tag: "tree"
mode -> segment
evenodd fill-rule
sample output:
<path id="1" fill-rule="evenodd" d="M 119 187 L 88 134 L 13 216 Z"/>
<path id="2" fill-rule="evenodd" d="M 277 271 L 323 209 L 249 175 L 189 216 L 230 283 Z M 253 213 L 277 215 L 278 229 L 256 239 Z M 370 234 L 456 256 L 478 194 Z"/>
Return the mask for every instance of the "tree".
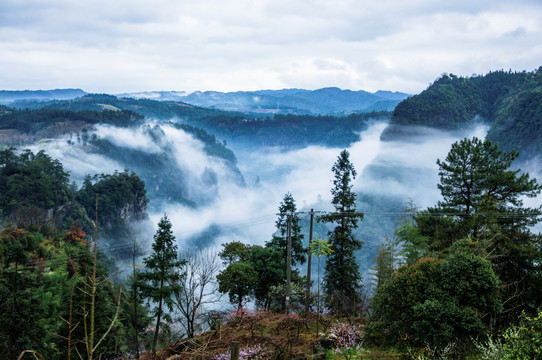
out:
<path id="1" fill-rule="evenodd" d="M 488 140 L 482 141 L 475 137 L 471 139 L 464 139 L 453 144 L 449 153 L 444 161 L 438 160 L 440 182 L 438 186 L 444 199 L 439 205 L 443 209 L 462 219 L 470 225 L 468 229 L 476 235 L 483 231 L 484 221 L 476 215 L 482 215 L 486 217 L 497 214 L 517 215 L 512 219 L 504 218 L 500 221 L 502 225 L 523 226 L 532 226 L 538 222 L 541 212 L 523 208 L 523 197 L 533 197 L 539 194 L 542 188 L 534 179 L 530 179 L 528 174 L 520 174 L 520 170 L 510 170 L 512 163 L 519 155 L 517 151 L 503 152 L 498 145 Z"/>
<path id="2" fill-rule="evenodd" d="M 230 302 L 233 304 L 237 304 L 238 309 L 243 308 L 243 300 L 247 297 L 252 295 L 254 291 L 254 285 L 257 280 L 257 273 L 251 264 L 244 262 L 233 262 L 216 277 L 219 283 L 219 292 L 224 293 L 228 293 Z"/>
<path id="3" fill-rule="evenodd" d="M 224 293 L 228 293 L 230 302 L 237 305 L 238 309 L 241 309 L 245 298 L 253 295 L 255 286 L 257 284 L 258 274 L 254 267 L 250 262 L 251 250 L 251 246 L 237 241 L 222 244 L 223 250 L 218 254 L 227 267 L 219 273 L 216 277 L 219 284 L 219 292 Z"/>
<path id="4" fill-rule="evenodd" d="M 304 236 L 301 232 L 301 228 L 299 216 L 296 213 L 297 210 L 294 198 L 290 193 L 286 193 L 279 207 L 278 218 L 275 223 L 277 230 L 271 241 L 267 242 L 266 246 L 281 251 L 286 265 L 287 251 L 288 218 L 291 217 L 291 237 L 292 259 L 292 266 L 294 266 L 298 263 L 303 264 L 306 259 L 306 250 L 303 246 L 303 240 Z"/>
<path id="5" fill-rule="evenodd" d="M 159 333 L 162 320 L 162 316 L 167 320 L 171 320 L 170 316 L 164 311 L 164 304 L 171 311 L 173 311 L 173 295 L 180 291 L 180 284 L 184 274 L 179 273 L 178 269 L 186 262 L 178 257 L 177 251 L 177 247 L 174 236 L 171 229 L 173 226 L 165 214 L 158 224 L 158 229 L 154 236 L 154 241 L 152 245 L 152 255 L 143 259 L 146 269 L 139 274 L 140 288 L 144 297 L 153 302 L 155 306 L 152 312 L 156 319 L 156 323 L 152 345 L 152 354 L 155 353 Z"/>
<path id="6" fill-rule="evenodd" d="M 322 256 L 329 256 L 333 251 L 332 246 L 327 240 L 323 239 L 312 239 L 309 251 L 311 256 L 315 256 L 318 258 L 317 269 L 317 313 L 320 317 L 320 260 Z M 317 329 L 316 333 L 318 334 L 318 321 L 317 324 Z"/>
<path id="7" fill-rule="evenodd" d="M 374 273 L 375 288 L 377 289 L 381 287 L 384 283 L 391 279 L 395 273 L 397 260 L 396 257 L 396 246 L 390 239 L 386 238 L 385 242 L 381 244 L 378 250 L 376 258 L 374 260 L 376 265 L 372 269 Z"/>
<path id="8" fill-rule="evenodd" d="M 352 182 L 357 174 L 350 160 L 348 151 L 343 150 L 332 168 L 334 175 L 333 186 L 331 193 L 333 197 L 332 203 L 335 208 L 335 212 L 318 217 L 318 221 L 335 224 L 334 229 L 329 232 L 329 240 L 335 251 L 328 257 L 325 267 L 324 287 L 326 302 L 334 311 L 341 313 L 350 312 L 361 300 L 361 276 L 354 252 L 362 247 L 362 241 L 354 237 L 353 230 L 357 228 L 359 219 L 363 219 L 363 214 L 356 211 L 356 196 L 352 189 Z"/>
<path id="9" fill-rule="evenodd" d="M 198 317 L 203 311 L 205 306 L 219 301 L 221 299 L 214 293 L 216 286 L 215 281 L 220 265 L 217 260 L 216 254 L 206 253 L 201 253 L 186 257 L 186 261 L 179 271 L 185 275 L 183 279 L 179 291 L 175 293 L 175 304 L 181 315 L 182 319 L 181 323 L 185 330 L 186 334 L 189 338 L 193 338 L 196 334 L 196 328 Z"/>
<path id="10" fill-rule="evenodd" d="M 458 350 L 468 350 L 471 346 L 471 341 L 487 333 L 491 317 L 502 309 L 498 291 L 498 278 L 494 273 L 490 262 L 475 254 L 476 248 L 469 238 L 454 243 L 452 255 L 446 259 L 422 258 L 412 265 L 406 265 L 399 269 L 396 275 L 381 285 L 377 290 L 372 303 L 373 310 L 369 324 L 366 328 L 368 340 L 381 345 L 395 345 L 420 347 L 428 346 L 436 350 L 442 350 L 450 344 L 454 343 Z"/>
<path id="11" fill-rule="evenodd" d="M 285 305 L 285 295 L 278 303 L 273 303 L 273 299 L 270 295 L 271 289 L 285 282 L 286 276 L 286 264 L 283 252 L 271 247 L 252 246 L 250 253 L 249 262 L 257 272 L 257 281 L 254 286 L 254 297 L 258 306 L 268 309 L 278 305 L 283 309 Z M 299 275 L 297 271 L 293 271 L 293 276 L 294 282 L 299 280 Z"/>
<path id="12" fill-rule="evenodd" d="M 519 169 L 511 169 L 513 161 L 520 155 L 515 151 L 504 152 L 495 144 L 488 140 L 482 141 L 475 137 L 471 139 L 464 139 L 453 144 L 444 162 L 438 159 L 440 182 L 438 186 L 443 197 L 436 207 L 430 208 L 416 215 L 415 220 L 419 229 L 419 235 L 430 238 L 428 250 L 442 257 L 447 256 L 455 241 L 469 236 L 476 241 L 479 253 L 490 260 L 501 282 L 501 290 L 505 307 L 503 322 L 516 320 L 523 308 L 532 315 L 542 303 L 542 296 L 535 289 L 542 284 L 542 240 L 540 235 L 534 235 L 529 229 L 541 220 L 542 208 L 530 208 L 522 206 L 524 197 L 536 197 L 542 189 L 537 182 Z"/>

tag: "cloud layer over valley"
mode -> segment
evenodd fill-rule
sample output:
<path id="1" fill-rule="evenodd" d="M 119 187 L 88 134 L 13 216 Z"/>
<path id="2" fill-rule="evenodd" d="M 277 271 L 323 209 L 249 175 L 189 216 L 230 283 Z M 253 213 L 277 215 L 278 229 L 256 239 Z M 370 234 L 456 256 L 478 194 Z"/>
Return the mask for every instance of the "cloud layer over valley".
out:
<path id="1" fill-rule="evenodd" d="M 270 148 L 236 148 L 235 144 L 231 145 L 238 157 L 238 167 L 243 177 L 223 159 L 207 155 L 203 143 L 188 133 L 169 125 L 150 124 L 134 129 L 122 129 L 109 126 L 98 126 L 95 131 L 98 138 L 115 146 L 114 151 L 107 155 L 95 153 L 92 146 L 68 145 L 66 139 L 39 145 L 52 156 L 59 159 L 79 183 L 86 174 L 111 173 L 116 170 L 132 169 L 144 179 L 151 199 L 150 210 L 151 228 L 155 226 L 165 212 L 171 220 L 181 251 L 186 252 L 209 247 L 218 248 L 221 243 L 235 240 L 262 245 L 272 237 L 279 204 L 287 192 L 291 192 L 300 210 L 332 210 L 330 190 L 333 177 L 331 167 L 342 149 L 313 146 L 286 152 Z M 487 130 L 486 126 L 480 126 L 462 134 L 436 133 L 432 131 L 425 131 L 413 142 L 381 142 L 380 137 L 386 123 L 375 123 L 360 134 L 360 140 L 347 149 L 359 176 L 354 183 L 354 190 L 361 195 L 365 194 L 377 199 L 392 198 L 404 205 L 410 197 L 420 208 L 435 204 L 440 195 L 436 186 L 438 182 L 436 159 L 445 157 L 452 143 L 463 136 L 477 136 L 483 138 Z M 362 234 L 365 226 L 375 226 L 371 217 L 399 217 L 401 210 L 400 206 L 383 215 L 369 204 L 360 227 Z M 170 192 L 168 197 L 159 196 L 160 186 L 177 189 L 183 193 Z M 148 229 L 139 239 L 150 244 L 154 230 Z M 163 169 L 153 168 L 153 158 L 164 158 Z M 373 244 L 380 242 L 381 238 L 363 239 Z"/>

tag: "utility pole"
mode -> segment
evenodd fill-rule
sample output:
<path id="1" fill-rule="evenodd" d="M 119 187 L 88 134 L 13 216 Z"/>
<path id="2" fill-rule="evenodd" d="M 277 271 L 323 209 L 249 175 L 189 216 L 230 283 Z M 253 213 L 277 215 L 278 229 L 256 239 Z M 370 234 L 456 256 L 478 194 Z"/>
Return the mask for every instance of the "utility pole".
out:
<path id="1" fill-rule="evenodd" d="M 310 251 L 313 234 L 313 225 L 314 213 L 314 209 L 311 209 L 310 214 L 310 227 L 309 231 L 308 254 L 307 269 L 306 292 L 306 299 L 305 312 L 308 313 L 309 311 L 310 304 L 311 270 L 311 251 Z"/>
<path id="2" fill-rule="evenodd" d="M 290 309 L 291 284 L 291 231 L 292 215 L 293 214 L 289 213 L 288 218 L 288 228 L 287 235 L 288 239 L 287 244 L 287 278 L 286 299 L 286 314 L 288 314 Z"/>

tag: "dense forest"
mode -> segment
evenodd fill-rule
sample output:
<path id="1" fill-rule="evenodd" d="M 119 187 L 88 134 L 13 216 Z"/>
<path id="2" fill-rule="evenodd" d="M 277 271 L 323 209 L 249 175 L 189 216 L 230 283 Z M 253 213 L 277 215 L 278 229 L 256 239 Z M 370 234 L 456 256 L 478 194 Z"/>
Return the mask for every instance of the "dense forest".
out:
<path id="1" fill-rule="evenodd" d="M 121 126 L 134 125 L 139 118 L 131 119 L 129 114 L 136 113 L 151 119 L 158 119 L 188 125 L 202 129 L 229 142 L 252 143 L 263 146 L 301 147 L 313 144 L 318 145 L 345 147 L 357 140 L 359 131 L 364 130 L 369 122 L 387 120 L 390 114 L 385 111 L 380 112 L 358 113 L 343 116 L 321 115 L 275 115 L 271 117 L 261 117 L 257 114 L 247 114 L 202 108 L 178 102 L 143 99 L 119 98 L 111 95 L 99 94 L 97 95 L 86 95 L 77 99 L 50 102 L 22 101 L 11 104 L 20 109 L 41 109 L 43 116 L 52 118 L 49 122 L 59 122 L 56 110 L 77 112 L 75 114 L 88 114 L 91 118 L 98 112 L 108 112 L 121 110 L 116 116 L 121 118 L 117 120 L 111 116 L 102 122 Z M 13 118 L 21 117 L 25 123 L 23 114 L 13 114 Z M 13 122 L 6 118 L 6 129 Z M 78 118 L 72 113 L 72 119 Z M 87 123 L 96 123 L 92 119 Z"/>
<path id="2" fill-rule="evenodd" d="M 400 137 L 405 127 L 418 126 L 449 130 L 458 130 L 476 123 L 487 123 L 490 127 L 488 138 L 500 144 L 503 149 L 519 151 L 524 159 L 541 156 L 540 144 L 542 121 L 541 95 L 542 87 L 542 67 L 532 72 L 493 71 L 487 74 L 469 77 L 462 77 L 451 74 L 443 75 L 422 92 L 403 101 L 394 109 L 388 128 L 382 136 L 384 140 Z"/>
<path id="3" fill-rule="evenodd" d="M 122 242 L 128 234 L 126 224 L 134 218 L 144 218 L 146 214 L 146 197 L 144 183 L 133 173 L 118 173 L 88 178 L 83 187 L 78 190 L 70 180 L 61 163 L 42 152 L 35 154 L 27 150 L 18 155 L 11 148 L 0 151 L 0 211 L 1 215 L 0 250 L 2 265 L 0 284 L 2 304 L 0 356 L 6 359 L 14 359 L 24 350 L 35 349 L 48 359 L 68 359 L 67 351 L 82 352 L 84 346 L 81 341 L 88 322 L 87 318 L 90 302 L 86 295 L 92 286 L 91 282 L 100 282 L 95 296 L 101 298 L 94 310 L 101 315 L 95 317 L 95 332 L 114 334 L 100 344 L 96 343 L 96 352 L 110 354 L 120 351 L 133 341 L 134 328 L 128 310 L 130 306 L 142 306 L 140 302 L 133 303 L 109 279 L 110 271 L 114 270 L 114 262 L 98 253 L 99 262 L 94 261 L 90 245 L 96 227 L 94 210 L 99 202 L 98 238 L 111 237 L 128 252 L 130 244 Z M 142 307 L 139 332 L 145 325 L 145 311 Z M 111 322 L 116 310 L 123 315 L 115 317 L 122 320 Z M 95 276 L 88 278 L 95 264 L 96 268 Z"/>
<path id="4" fill-rule="evenodd" d="M 173 234 L 177 224 L 163 214 L 152 237 L 132 225 L 148 222 L 147 208 L 174 202 L 193 209 L 212 202 L 220 175 L 246 187 L 234 153 L 222 139 L 251 145 L 295 148 L 316 144 L 340 148 L 352 144 L 373 119 L 389 119 L 390 113 L 353 114 L 346 116 L 277 115 L 268 119 L 169 102 L 123 99 L 108 95 L 90 95 L 67 101 L 17 103 L 25 108 L 0 107 L 0 132 L 3 146 L 0 153 L 0 357 L 5 359 L 30 358 L 57 359 L 230 359 L 232 342 L 241 342 L 240 359 L 539 359 L 542 346 L 542 237 L 535 229 L 542 219 L 542 207 L 528 204 L 542 192 L 542 186 L 532 175 L 517 169 L 517 163 L 539 157 L 541 70 L 530 73 L 497 72 L 465 78 L 445 74 L 423 92 L 399 103 L 382 138 L 409 140 L 406 128 L 429 127 L 455 132 L 480 121 L 491 126 L 486 139 L 470 137 L 454 141 L 445 157 L 437 159 L 439 200 L 423 209 L 410 202 L 390 238 L 383 239 L 377 250 L 365 240 L 398 217 L 367 217 L 371 209 L 382 214 L 405 203 L 353 192 L 353 183 L 358 175 L 347 150 L 340 151 L 332 167 L 329 211 L 303 212 L 288 189 L 278 205 L 274 231 L 264 244 L 243 243 L 235 238 L 218 245 L 220 252 L 187 252 Z M 10 144 L 27 145 L 61 136 L 62 146 L 82 149 L 89 154 L 106 155 L 127 166 L 125 171 L 89 174 L 77 184 L 61 162 L 44 152 L 5 146 Z M 187 186 L 189 171 L 177 164 L 175 145 L 183 139 L 176 131 L 190 135 L 215 167 L 204 163 L 202 176 L 194 178 L 201 188 L 199 193 Z M 106 131 L 125 132 L 125 138 L 148 142 L 147 147 L 128 147 Z M 360 262 L 373 264 L 370 273 L 362 274 Z M 214 244 L 216 234 L 208 233 L 203 241 Z"/>

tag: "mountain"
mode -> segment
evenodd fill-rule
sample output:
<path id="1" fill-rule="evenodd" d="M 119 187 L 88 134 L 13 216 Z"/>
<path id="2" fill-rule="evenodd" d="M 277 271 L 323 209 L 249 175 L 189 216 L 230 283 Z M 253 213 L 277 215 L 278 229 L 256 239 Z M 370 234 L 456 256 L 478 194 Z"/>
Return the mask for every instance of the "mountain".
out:
<path id="1" fill-rule="evenodd" d="M 44 102 L 30 101 L 20 101 L 12 105 L 22 109 L 41 110 L 51 112 L 74 111 L 79 113 L 92 112 L 94 118 L 97 112 L 117 112 L 119 117 L 123 114 L 127 116 L 134 113 L 154 120 L 187 124 L 201 129 L 231 143 L 253 144 L 259 146 L 290 148 L 298 148 L 310 145 L 319 145 L 345 147 L 359 139 L 359 132 L 365 129 L 369 123 L 375 120 L 387 121 L 390 112 L 353 113 L 348 115 L 308 115 L 278 114 L 267 116 L 252 113 L 248 114 L 201 107 L 180 102 L 130 98 L 121 98 L 105 94 L 89 94 L 82 97 L 68 100 Z M 337 89 L 323 90 L 319 92 L 312 92 L 312 97 L 317 96 L 321 103 L 339 104 L 339 100 L 333 100 L 333 94 L 340 99 L 345 92 Z M 21 118 L 21 113 L 3 117 L 4 126 L 7 120 L 13 118 Z M 286 94 L 297 90 L 285 90 Z M 384 96 L 389 97 L 396 93 L 389 93 Z M 112 120 L 108 118 L 107 123 L 112 124 Z M 107 118 L 115 116 L 109 113 Z M 303 92 L 310 92 L 306 90 L 298 90 Z"/>
<path id="2" fill-rule="evenodd" d="M 540 157 L 542 149 L 542 67 L 532 72 L 513 72 L 498 71 L 479 76 L 461 77 L 451 74 L 442 76 L 421 93 L 404 100 L 394 109 L 389 126 L 382 135 L 383 141 L 413 136 L 414 127 L 425 127 L 455 131 L 463 129 L 476 123 L 484 123 L 490 126 L 487 138 L 499 143 L 502 149 L 509 150 L 516 149 L 522 154 L 524 159 L 531 157 Z"/>
<path id="3" fill-rule="evenodd" d="M 23 100 L 45 101 L 56 100 L 64 100 L 71 99 L 83 96 L 87 93 L 80 89 L 57 89 L 53 90 L 28 90 L 18 91 L 0 90 L 0 103 L 7 104 Z"/>
<path id="4" fill-rule="evenodd" d="M 246 112 L 265 114 L 341 114 L 353 112 L 390 111 L 401 101 L 411 95 L 405 93 L 385 91 L 379 91 L 372 93 L 361 91 L 342 90 L 335 87 L 330 87 L 312 91 L 300 89 L 267 90 L 251 91 L 225 92 L 208 91 L 202 92 L 198 91 L 186 95 L 181 92 L 149 92 L 118 95 L 123 97 L 140 98 L 146 98 L 156 100 L 168 100 L 179 101 L 196 106 L 220 109 L 229 111 Z"/>

